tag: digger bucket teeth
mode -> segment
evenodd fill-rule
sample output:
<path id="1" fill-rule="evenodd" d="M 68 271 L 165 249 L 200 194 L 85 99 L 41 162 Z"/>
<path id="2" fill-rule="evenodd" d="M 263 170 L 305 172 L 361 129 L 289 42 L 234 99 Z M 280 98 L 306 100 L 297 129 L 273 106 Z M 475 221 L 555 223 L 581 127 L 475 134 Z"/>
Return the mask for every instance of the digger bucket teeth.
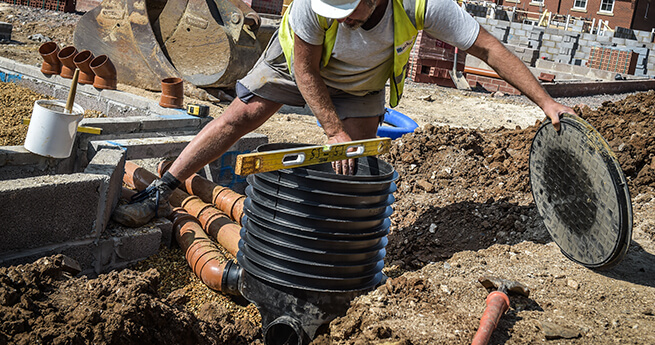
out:
<path id="1" fill-rule="evenodd" d="M 106 54 L 116 66 L 118 82 L 155 91 L 161 91 L 161 78 L 179 77 L 198 87 L 232 87 L 239 78 L 243 77 L 256 61 L 261 53 L 261 47 L 257 39 L 255 30 L 259 24 L 257 15 L 246 5 L 236 6 L 228 0 L 170 0 L 162 2 L 139 0 L 104 0 L 99 6 L 88 12 L 80 19 L 74 33 L 74 43 L 78 50 L 88 49 L 95 55 Z"/>

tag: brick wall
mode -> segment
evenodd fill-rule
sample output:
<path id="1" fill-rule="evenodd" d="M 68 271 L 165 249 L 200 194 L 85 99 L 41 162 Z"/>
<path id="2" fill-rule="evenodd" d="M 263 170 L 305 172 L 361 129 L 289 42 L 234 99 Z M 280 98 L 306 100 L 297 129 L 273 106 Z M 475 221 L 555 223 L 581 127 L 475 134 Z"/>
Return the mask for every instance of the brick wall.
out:
<path id="1" fill-rule="evenodd" d="M 421 31 L 418 35 L 417 40 L 410 54 L 410 59 L 408 69 L 408 78 L 413 81 L 417 82 L 437 84 L 443 86 L 456 87 L 450 77 L 449 71 L 453 69 L 455 54 L 455 47 L 436 39 Z M 458 50 L 456 70 L 463 71 L 466 58 L 466 53 Z"/>
<path id="2" fill-rule="evenodd" d="M 587 18 L 590 20 L 596 19 L 596 23 L 598 20 L 609 21 L 609 26 L 613 28 L 617 26 L 630 28 L 633 14 L 632 1 L 615 0 L 612 14 L 607 14 L 599 13 L 601 0 L 587 0 L 586 11 L 572 11 L 574 0 L 563 0 L 560 5 L 559 0 L 544 0 L 542 10 L 546 9 L 551 12 L 557 13 L 559 8 L 559 13 L 564 15 L 569 14 L 578 17 Z M 540 7 L 534 5 L 528 0 L 524 8 L 522 3 L 519 7 L 531 12 L 540 12 Z M 652 18 L 650 26 L 652 27 Z"/>
<path id="3" fill-rule="evenodd" d="M 495 92 L 499 91 L 511 95 L 519 95 L 522 93 L 516 89 L 504 80 L 475 74 L 471 73 L 466 73 L 466 78 L 470 86 L 473 88 L 483 89 L 489 92 Z"/>
<path id="4" fill-rule="evenodd" d="M 638 55 L 632 51 L 619 49 L 615 49 L 608 47 L 593 47 L 589 56 L 588 67 L 620 73 L 635 74 Z"/>
<path id="5" fill-rule="evenodd" d="M 76 0 L 0 0 L 3 2 L 12 4 L 28 6 L 32 7 L 65 12 L 74 12 L 76 9 Z"/>

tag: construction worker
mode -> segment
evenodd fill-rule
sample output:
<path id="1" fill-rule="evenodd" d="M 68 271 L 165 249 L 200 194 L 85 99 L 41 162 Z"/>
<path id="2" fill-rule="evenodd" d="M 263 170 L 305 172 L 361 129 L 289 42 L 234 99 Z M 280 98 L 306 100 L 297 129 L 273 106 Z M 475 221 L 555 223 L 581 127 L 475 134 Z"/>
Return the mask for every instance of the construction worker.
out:
<path id="1" fill-rule="evenodd" d="M 218 158 L 241 137 L 259 127 L 285 104 L 296 106 L 307 104 L 320 122 L 330 144 L 374 138 L 385 111 L 385 83 L 390 83 L 390 106 L 395 106 L 401 98 L 410 51 L 415 41 L 418 30 L 422 29 L 433 37 L 455 46 L 483 60 L 502 77 L 538 105 L 559 129 L 559 115 L 574 112 L 570 108 L 555 102 L 545 91 L 523 63 L 452 0 L 296 0 L 286 12 L 279 29 L 258 61 L 248 74 L 236 84 L 237 97 L 221 115 L 210 122 L 188 145 L 162 178 L 153 182 L 146 190 L 138 194 L 132 203 L 118 207 L 113 218 L 124 225 L 137 226 L 144 224 L 155 216 L 165 216 L 169 213 L 167 200 L 174 189 L 205 165 Z M 354 159 L 333 163 L 334 172 L 341 174 L 352 174 L 355 166 Z"/>

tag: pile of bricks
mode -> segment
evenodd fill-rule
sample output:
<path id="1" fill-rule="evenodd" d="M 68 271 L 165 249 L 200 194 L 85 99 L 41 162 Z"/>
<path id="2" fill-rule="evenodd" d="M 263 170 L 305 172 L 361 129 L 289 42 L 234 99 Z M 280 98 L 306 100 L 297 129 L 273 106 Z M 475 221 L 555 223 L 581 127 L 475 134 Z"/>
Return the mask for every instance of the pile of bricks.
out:
<path id="1" fill-rule="evenodd" d="M 455 47 L 436 39 L 421 31 L 418 35 L 416 43 L 412 49 L 410 56 L 408 71 L 408 78 L 415 82 L 438 84 L 442 86 L 454 87 L 455 86 L 448 73 L 453 69 L 455 54 Z M 457 55 L 457 64 L 456 69 L 463 72 L 466 58 L 466 52 L 459 51 Z"/>
<path id="2" fill-rule="evenodd" d="M 623 49 L 619 49 L 608 47 L 597 46 L 592 48 L 589 57 L 588 67 L 626 74 L 635 74 L 635 72 L 639 54 L 631 50 Z"/>
<path id="3" fill-rule="evenodd" d="M 66 12 L 75 12 L 76 8 L 76 0 L 2 0 L 3 2 L 8 3 L 45 9 Z"/>
<path id="4" fill-rule="evenodd" d="M 502 92 L 509 95 L 521 95 L 521 92 L 499 77 L 498 78 L 489 76 L 481 75 L 473 73 L 467 73 L 466 78 L 470 86 L 478 89 L 482 89 L 488 92 Z"/>
<path id="5" fill-rule="evenodd" d="M 284 4 L 284 0 L 242 0 L 247 4 L 254 10 L 259 13 L 272 14 L 280 15 L 282 12 Z"/>

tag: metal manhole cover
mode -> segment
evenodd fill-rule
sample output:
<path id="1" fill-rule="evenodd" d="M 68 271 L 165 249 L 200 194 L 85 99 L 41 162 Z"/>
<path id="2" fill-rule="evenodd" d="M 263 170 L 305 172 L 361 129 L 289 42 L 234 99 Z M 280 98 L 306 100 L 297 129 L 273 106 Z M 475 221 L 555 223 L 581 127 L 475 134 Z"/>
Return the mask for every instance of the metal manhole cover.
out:
<path id="1" fill-rule="evenodd" d="M 561 131 L 555 132 L 550 120 L 545 121 L 538 130 L 531 146 L 529 162 L 530 181 L 535 204 L 550 234 L 565 256 L 574 261 L 589 268 L 608 268 L 620 262 L 626 253 L 631 239 L 632 225 L 632 211 L 630 197 L 625 177 L 613 152 L 601 135 L 587 122 L 575 115 L 566 114 L 561 117 Z"/>

